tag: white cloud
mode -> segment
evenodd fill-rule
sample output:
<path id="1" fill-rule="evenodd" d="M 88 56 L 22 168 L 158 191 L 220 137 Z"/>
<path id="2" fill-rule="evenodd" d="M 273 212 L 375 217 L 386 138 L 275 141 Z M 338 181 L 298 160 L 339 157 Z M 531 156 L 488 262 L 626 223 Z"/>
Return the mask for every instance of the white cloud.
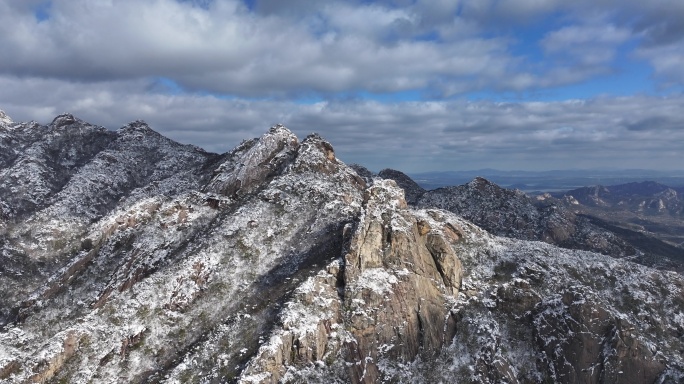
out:
<path id="1" fill-rule="evenodd" d="M 624 42 L 630 37 L 630 33 L 627 29 L 608 24 L 609 25 L 574 25 L 564 27 L 550 33 L 542 40 L 541 44 L 547 51 L 556 52 L 574 48 L 578 45 L 584 47 L 588 45 L 597 46 L 607 46 L 611 48 L 616 45 Z"/>
<path id="2" fill-rule="evenodd" d="M 216 0 L 203 7 L 173 0 L 122 0 L 107 2 L 94 2 L 83 0 L 53 0 L 48 20 L 38 21 L 30 7 L 18 7 L 16 2 L 0 4 L 0 50 L 6 54 L 0 65 L 0 73 L 66 79 L 77 81 L 128 80 L 154 77 L 170 77 L 185 89 L 254 97 L 283 97 L 312 93 L 354 92 L 364 90 L 381 93 L 409 90 L 426 90 L 431 93 L 449 95 L 487 89 L 518 91 L 564 84 L 555 80 L 553 68 L 533 74 L 527 71 L 529 58 L 511 53 L 512 40 L 509 36 L 492 34 L 486 30 L 496 30 L 504 15 L 520 16 L 520 21 L 553 9 L 554 2 L 528 0 L 514 11 L 499 3 L 435 3 L 421 2 L 402 8 L 379 4 L 357 4 L 349 2 L 302 3 L 288 10 L 269 2 L 256 4 L 264 13 L 252 13 L 240 2 L 233 0 Z M 604 46 L 624 37 L 624 31 L 617 27 L 590 30 L 571 26 L 549 36 L 546 45 L 550 47 L 579 43 L 578 33 L 612 33 L 613 39 L 604 39 Z M 606 65 L 612 56 L 610 50 L 599 49 L 589 52 L 589 40 L 584 36 L 582 58 Z M 500 18 L 485 17 L 490 9 Z"/>
<path id="3" fill-rule="evenodd" d="M 684 86 L 684 39 L 680 43 L 674 44 L 661 45 L 639 48 L 636 53 L 636 56 L 649 61 L 654 69 L 654 73 L 664 86 Z"/>
<path id="4" fill-rule="evenodd" d="M 8 54 L 0 63 L 0 72 L 30 76 L 51 77 L 81 81 L 122 80 L 158 76 L 171 78 L 186 88 L 229 94 L 259 96 L 284 95 L 305 91 L 322 92 L 354 91 L 367 88 L 379 92 L 423 88 L 443 76 L 474 76 L 490 63 L 505 63 L 510 60 L 499 40 L 482 38 L 461 40 L 445 45 L 432 41 L 418 41 L 408 38 L 418 17 L 407 11 L 372 5 L 356 7 L 341 3 L 333 3 L 320 9 L 321 30 L 311 27 L 311 23 L 291 23 L 287 17 L 278 15 L 261 16 L 250 13 L 240 2 L 216 1 L 206 9 L 170 0 L 145 1 L 121 0 L 114 2 L 93 2 L 82 0 L 53 0 L 49 19 L 41 22 L 35 19 L 30 9 L 18 9 L 0 5 L 0 22 L 4 32 L 0 38 L 0 50 Z"/>
<path id="5" fill-rule="evenodd" d="M 215 152 L 227 151 L 244 139 L 259 136 L 273 124 L 284 123 L 301 137 L 317 131 L 333 144 L 339 157 L 346 162 L 358 162 L 376 170 L 389 167 L 411 172 L 444 169 L 474 169 L 486 167 L 536 169 L 594 167 L 679 168 L 681 161 L 681 144 L 684 140 L 684 96 L 659 98 L 639 96 L 556 102 L 530 102 L 508 103 L 449 101 L 386 103 L 370 101 L 346 101 L 299 104 L 288 101 L 263 101 L 217 98 L 212 96 L 174 95 L 147 92 L 148 84 L 142 82 L 83 84 L 54 80 L 34 80 L 0 77 L 0 105 L 15 121 L 36 120 L 47 124 L 57 113 L 70 112 L 90 122 L 115 129 L 135 119 L 144 119 L 156 130 L 178 141 L 195 144 Z"/>
<path id="6" fill-rule="evenodd" d="M 110 1 L 52 0 L 47 20 L 37 20 L 35 9 L 46 1 L 0 1 L 0 106 L 16 120 L 50 121 L 57 113 L 68 112 L 113 129 L 135 119 L 145 119 L 159 131 L 179 141 L 196 144 L 216 152 L 227 151 L 244 138 L 259 136 L 268 126 L 283 121 L 300 136 L 318 130 L 334 144 L 342 160 L 364 163 L 372 168 L 393 167 L 408 171 L 481 167 L 562 168 L 587 166 L 678 167 L 681 137 L 683 96 L 657 97 L 598 98 L 587 101 L 496 103 L 444 99 L 477 91 L 497 95 L 500 91 L 526 96 L 535 91 L 576 84 L 613 73 L 624 58 L 649 63 L 660 86 L 684 86 L 684 4 L 681 0 L 641 1 L 578 0 L 470 1 L 387 0 L 370 3 L 363 1 L 256 1 L 254 10 L 237 0 L 114 0 Z M 415 91 L 437 101 L 388 102 L 353 100 L 358 94 L 406 91 Z M 566 164 L 580 152 L 582 164 Z M 309 105 L 295 100 L 323 100 Z"/>

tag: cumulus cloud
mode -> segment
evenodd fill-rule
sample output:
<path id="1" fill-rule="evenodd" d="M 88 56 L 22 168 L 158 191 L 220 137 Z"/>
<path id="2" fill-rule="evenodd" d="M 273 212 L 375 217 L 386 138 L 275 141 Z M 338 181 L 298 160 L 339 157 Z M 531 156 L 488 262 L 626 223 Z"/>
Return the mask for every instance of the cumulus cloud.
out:
<path id="1" fill-rule="evenodd" d="M 660 42 L 677 35 L 682 23 L 671 16 L 665 24 L 657 18 L 661 13 L 654 10 L 635 20 L 639 10 L 633 10 L 633 17 L 609 18 L 607 7 L 600 2 L 591 7 L 581 1 L 569 12 L 567 3 L 550 0 L 527 0 L 519 2 L 481 1 L 418 1 L 414 2 L 382 1 L 372 3 L 357 1 L 291 2 L 256 1 L 252 9 L 245 3 L 235 0 L 191 1 L 165 0 L 121 0 L 106 2 L 79 0 L 24 1 L 13 0 L 0 3 L 0 49 L 5 54 L 0 62 L 0 73 L 81 81 L 127 80 L 151 77 L 173 78 L 183 89 L 251 97 L 286 97 L 308 94 L 369 91 L 377 93 L 418 90 L 430 95 L 448 96 L 486 89 L 520 91 L 551 87 L 588 79 L 597 74 L 610 72 L 617 45 L 641 35 Z M 559 60 L 549 65 L 536 65 L 536 58 L 513 50 L 520 37 L 508 31 L 511 25 L 524 28 L 562 10 L 568 15 L 557 29 L 539 37 L 545 53 Z M 642 56 L 653 60 L 656 71 L 671 72 L 670 65 L 657 60 L 654 54 L 644 51 Z M 559 75 L 572 66 L 582 66 L 572 77 Z M 36 17 L 42 3 L 47 18 Z"/>
<path id="2" fill-rule="evenodd" d="M 630 36 L 630 32 L 624 28 L 618 28 L 613 25 L 574 25 L 564 27 L 549 33 L 542 39 L 541 44 L 546 51 L 553 54 L 564 53 L 577 56 L 579 63 L 588 64 L 602 63 L 610 61 L 614 55 L 615 47 L 620 44 L 628 40 Z"/>
<path id="3" fill-rule="evenodd" d="M 463 79 L 477 75 L 496 63 L 498 68 L 481 80 L 503 75 L 502 69 L 511 59 L 500 39 L 475 38 L 464 39 L 444 44 L 436 41 L 415 39 L 420 17 L 409 10 L 389 8 L 374 4 L 354 5 L 341 2 L 330 2 L 318 7 L 318 11 L 295 23 L 289 13 L 264 15 L 250 12 L 243 3 L 227 0 L 215 1 L 202 8 L 174 0 L 97 2 L 82 0 L 52 0 L 47 20 L 38 20 L 31 7 L 8 3 L 0 4 L 0 50 L 8 53 L 0 63 L 0 72 L 24 76 L 50 77 L 80 81 L 124 80 L 154 76 L 170 77 L 187 89 L 247 96 L 268 96 L 309 92 L 333 92 L 369 89 L 375 93 L 424 88 L 437 81 Z M 474 83 L 469 88 L 480 86 Z"/>
<path id="4" fill-rule="evenodd" d="M 0 87 L 7 92 L 0 93 L 0 105 L 16 121 L 35 119 L 47 124 L 58 113 L 68 111 L 90 122 L 115 129 L 134 119 L 144 119 L 156 130 L 180 142 L 195 144 L 214 152 L 226 152 L 244 139 L 259 136 L 275 123 L 284 123 L 301 138 L 316 131 L 333 143 L 339 158 L 346 162 L 358 162 L 376 170 L 390 166 L 409 172 L 490 167 L 502 169 L 528 169 L 618 167 L 673 169 L 681 166 L 681 144 L 684 140 L 684 97 L 610 97 L 552 102 L 426 101 L 385 103 L 361 100 L 333 101 L 304 104 L 287 101 L 224 99 L 206 95 L 173 95 L 147 92 L 147 84 L 140 82 L 109 84 L 80 84 L 57 80 L 34 80 L 0 77 Z M 47 89 L 61 90 L 49 96 L 52 108 L 37 107 L 33 100 L 44 97 Z"/>
<path id="5" fill-rule="evenodd" d="M 515 1 L 481 0 L 377 0 L 285 1 L 193 0 L 8 0 L 0 2 L 0 106 L 16 120 L 50 121 L 57 113 L 69 112 L 113 130 L 134 119 L 146 119 L 155 129 L 181 142 L 196 144 L 214 152 L 225 152 L 245 138 L 258 136 L 273 123 L 284 122 L 302 137 L 315 130 L 331 140 L 344 161 L 357 161 L 372 168 L 393 167 L 409 171 L 462 168 L 569 168 L 603 166 L 659 168 L 678 167 L 684 97 L 675 92 L 684 85 L 684 3 L 680 1 L 604 0 L 525 0 Z M 525 101 L 538 93 L 611 77 L 629 64 L 625 60 L 648 64 L 653 73 L 654 89 L 670 89 L 669 96 L 596 97 L 586 100 L 500 103 L 468 100 L 490 95 L 499 101 L 508 95 Z M 411 94 L 414 101 L 397 101 L 393 93 Z M 611 94 L 612 89 L 600 89 L 595 94 Z"/>

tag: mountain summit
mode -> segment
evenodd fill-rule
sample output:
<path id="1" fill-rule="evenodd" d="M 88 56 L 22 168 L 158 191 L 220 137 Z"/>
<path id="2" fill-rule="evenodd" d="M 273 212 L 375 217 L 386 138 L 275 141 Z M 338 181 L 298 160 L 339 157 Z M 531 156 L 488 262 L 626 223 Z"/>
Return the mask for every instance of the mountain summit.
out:
<path id="1" fill-rule="evenodd" d="M 396 181 L 360 174 L 336 157 L 333 145 L 315 133 L 301 140 L 280 124 L 223 155 L 172 142 L 139 121 L 113 132 L 64 114 L 46 127 L 33 123 L 13 123 L 13 128 L 0 133 L 0 380 L 12 383 L 37 382 L 159 382 L 320 383 L 431 382 L 514 383 L 551 382 L 651 383 L 684 381 L 684 301 L 682 276 L 592 252 L 564 249 L 548 244 L 493 235 L 452 212 L 431 207 L 417 189 L 421 208 L 410 207 Z M 481 179 L 466 187 L 474 197 L 506 192 Z M 514 233 L 529 233 L 521 226 Z"/>
<path id="2" fill-rule="evenodd" d="M 0 126 L 5 125 L 3 126 L 7 126 L 13 123 L 13 122 L 11 119 L 4 111 L 0 110 Z"/>

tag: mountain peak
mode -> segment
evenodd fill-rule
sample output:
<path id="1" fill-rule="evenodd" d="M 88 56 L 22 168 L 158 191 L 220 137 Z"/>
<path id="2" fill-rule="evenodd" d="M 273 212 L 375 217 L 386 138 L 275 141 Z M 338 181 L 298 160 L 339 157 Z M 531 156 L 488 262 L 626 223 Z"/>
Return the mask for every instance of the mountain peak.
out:
<path id="1" fill-rule="evenodd" d="M 482 177 L 478 176 L 479 177 L 476 177 L 470 182 L 467 185 L 473 188 L 480 190 L 488 189 L 489 188 L 493 188 L 497 190 L 501 189 L 502 188 L 498 185 Z"/>
<path id="2" fill-rule="evenodd" d="M 77 118 L 76 117 L 69 113 L 64 113 L 59 115 L 54 118 L 50 125 L 56 128 L 62 127 L 64 126 L 73 124 L 81 120 Z"/>
<path id="3" fill-rule="evenodd" d="M 387 179 L 392 179 L 404 190 L 406 195 L 406 199 L 409 204 L 415 204 L 418 200 L 426 191 L 412 179 L 407 175 L 400 171 L 392 169 L 387 168 L 380 171 L 378 175 L 382 178 Z"/>
<path id="4" fill-rule="evenodd" d="M 267 178 L 280 172 L 284 166 L 290 162 L 299 147 L 298 139 L 291 131 L 279 123 L 258 139 L 244 143 L 232 152 L 230 158 L 216 169 L 214 177 L 206 187 L 207 191 L 229 196 L 246 194 L 254 190 Z"/>
<path id="5" fill-rule="evenodd" d="M 269 128 L 269 133 L 274 134 L 294 135 L 293 134 L 287 127 L 280 123 L 279 123 Z"/>
<path id="6" fill-rule="evenodd" d="M 124 126 L 119 129 L 122 132 L 148 132 L 153 131 L 145 121 L 141 120 L 137 120 L 132 122 L 131 122 Z"/>
<path id="7" fill-rule="evenodd" d="M 0 110 L 0 125 L 9 125 L 13 123 L 12 119 L 7 115 L 4 111 Z"/>

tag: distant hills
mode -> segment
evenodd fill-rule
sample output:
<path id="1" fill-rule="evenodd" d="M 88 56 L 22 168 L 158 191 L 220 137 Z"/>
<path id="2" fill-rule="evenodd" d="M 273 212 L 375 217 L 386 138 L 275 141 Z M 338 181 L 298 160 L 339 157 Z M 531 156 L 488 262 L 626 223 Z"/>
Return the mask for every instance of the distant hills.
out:
<path id="1" fill-rule="evenodd" d="M 645 265 L 684 272 L 684 187 L 672 187 L 652 181 L 635 182 L 609 186 L 591 186 L 533 196 L 513 188 L 504 188 L 482 177 L 476 177 L 464 184 L 430 189 L 423 188 L 408 176 L 397 170 L 383 169 L 377 176 L 392 179 L 406 191 L 407 202 L 421 208 L 436 207 L 450 211 L 465 218 L 494 234 L 525 240 L 537 240 L 557 245 L 564 248 L 588 250 L 619 258 L 626 258 Z"/>
<path id="2" fill-rule="evenodd" d="M 684 170 L 678 171 L 660 171 L 635 169 L 629 170 L 570 170 L 532 171 L 506 171 L 491 169 L 439 172 L 411 173 L 410 177 L 425 189 L 433 189 L 441 187 L 464 184 L 472 180 L 476 177 L 483 177 L 503 187 L 519 189 L 527 193 L 536 194 L 547 192 L 554 192 L 574 189 L 586 186 L 601 185 L 612 185 L 625 184 L 633 182 L 651 181 L 674 187 L 684 187 Z"/>
<path id="3" fill-rule="evenodd" d="M 651 181 L 645 181 L 609 186 L 598 186 L 584 187 L 560 193 L 549 194 L 563 200 L 566 205 L 572 206 L 575 211 L 612 223 L 621 228 L 651 235 L 679 247 L 684 247 L 684 191 L 684 187 L 672 187 Z"/>

